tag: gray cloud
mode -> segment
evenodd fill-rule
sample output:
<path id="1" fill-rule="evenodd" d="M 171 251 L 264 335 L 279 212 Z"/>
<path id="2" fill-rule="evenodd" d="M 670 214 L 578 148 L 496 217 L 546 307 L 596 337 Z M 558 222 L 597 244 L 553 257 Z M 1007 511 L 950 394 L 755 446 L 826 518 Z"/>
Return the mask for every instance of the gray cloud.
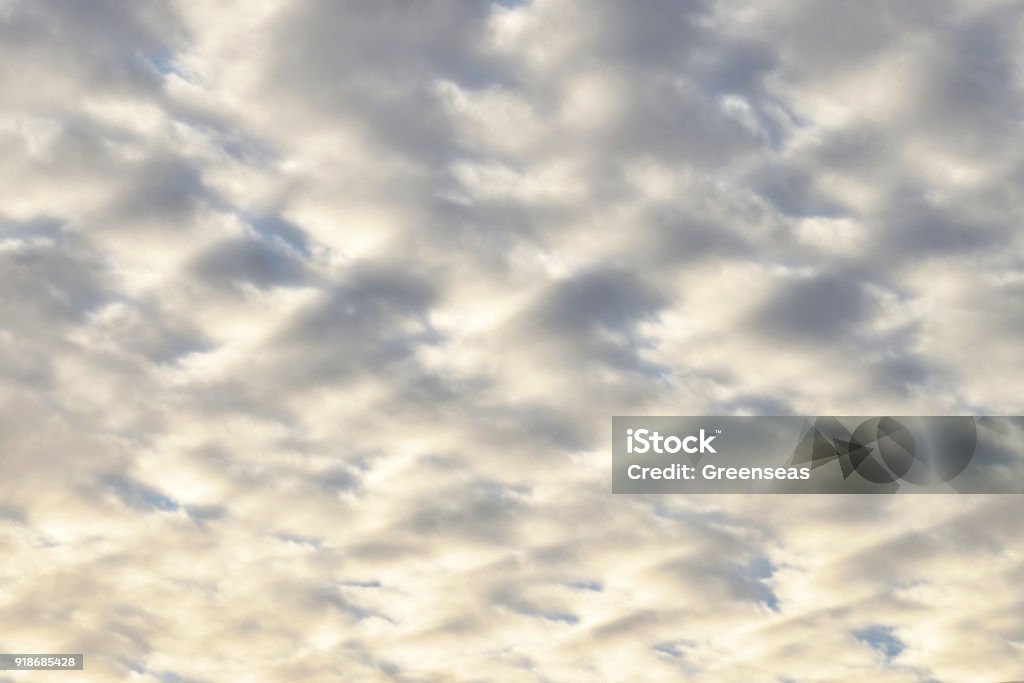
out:
<path id="1" fill-rule="evenodd" d="M 608 417 L 617 414 L 1011 414 L 1020 411 L 1021 264 L 1021 8 L 1011 2 L 752 2 L 266 3 L 93 3 L 0 1 L 0 516 L 0 623 L 11 650 L 87 652 L 85 681 L 636 680 L 749 681 L 985 681 L 1021 678 L 1019 501 L 1000 497 L 626 497 L 608 493 Z"/>

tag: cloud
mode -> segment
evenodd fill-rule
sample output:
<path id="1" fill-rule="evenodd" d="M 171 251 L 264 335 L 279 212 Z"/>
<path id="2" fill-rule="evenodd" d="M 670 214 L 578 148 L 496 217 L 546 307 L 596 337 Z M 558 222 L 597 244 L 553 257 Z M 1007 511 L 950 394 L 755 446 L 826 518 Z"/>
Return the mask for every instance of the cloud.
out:
<path id="1" fill-rule="evenodd" d="M 1020 359 L 1022 104 L 1020 6 L 1004 2 L 569 2 L 161 2 L 80 4 L 0 1 L 0 377 L 0 624 L 12 652 L 86 652 L 85 681 L 380 681 L 551 680 L 836 681 L 988 681 L 1021 678 L 1020 558 L 1017 497 L 627 497 L 608 493 L 609 416 L 620 414 L 1012 414 L 1021 410 Z"/>

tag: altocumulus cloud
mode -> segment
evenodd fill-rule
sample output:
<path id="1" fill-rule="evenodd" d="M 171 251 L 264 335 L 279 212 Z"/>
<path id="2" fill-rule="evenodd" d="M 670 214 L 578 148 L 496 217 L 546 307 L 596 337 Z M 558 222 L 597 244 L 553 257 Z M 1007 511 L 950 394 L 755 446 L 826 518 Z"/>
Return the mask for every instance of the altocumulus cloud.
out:
<path id="1" fill-rule="evenodd" d="M 1024 9 L 1016 2 L 737 1 L 647 2 L 95 2 L 0 0 L 0 627 L 5 651 L 88 653 L 81 681 L 851 681 L 992 681 L 1024 677 L 1024 564 L 1017 498 L 613 497 L 608 490 L 610 414 L 1015 414 L 1024 410 L 1020 339 L 1023 333 Z"/>

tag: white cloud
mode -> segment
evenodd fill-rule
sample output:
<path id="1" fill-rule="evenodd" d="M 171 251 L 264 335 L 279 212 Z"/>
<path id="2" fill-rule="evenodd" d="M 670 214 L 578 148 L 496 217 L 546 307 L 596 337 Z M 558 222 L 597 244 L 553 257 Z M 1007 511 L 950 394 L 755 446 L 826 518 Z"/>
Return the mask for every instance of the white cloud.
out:
<path id="1" fill-rule="evenodd" d="M 607 438 L 611 414 L 928 414 L 1021 412 L 1019 360 L 1021 265 L 1021 9 L 1013 3 L 715 2 L 334 3 L 282 3 L 3 3 L 0 16 L 0 450 L 0 625 L 8 651 L 87 652 L 83 681 L 398 680 L 988 681 L 1021 678 L 1021 568 L 1017 497 L 611 497 Z"/>

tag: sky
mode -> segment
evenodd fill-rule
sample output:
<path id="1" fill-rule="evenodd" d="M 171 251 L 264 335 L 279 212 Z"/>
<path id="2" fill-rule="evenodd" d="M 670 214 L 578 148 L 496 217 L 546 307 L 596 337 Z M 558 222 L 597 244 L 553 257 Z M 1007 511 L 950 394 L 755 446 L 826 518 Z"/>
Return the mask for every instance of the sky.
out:
<path id="1" fill-rule="evenodd" d="M 1024 500 L 1017 496 L 649 496 L 611 494 L 611 415 L 1020 415 L 1024 409 L 1024 195 L 1024 7 L 1019 2 L 883 0 L 408 2 L 240 0 L 0 0 L 0 651 L 86 653 L 82 673 L 0 673 L 0 680 L 158 683 L 580 681 L 987 683 L 1024 678 Z"/>

